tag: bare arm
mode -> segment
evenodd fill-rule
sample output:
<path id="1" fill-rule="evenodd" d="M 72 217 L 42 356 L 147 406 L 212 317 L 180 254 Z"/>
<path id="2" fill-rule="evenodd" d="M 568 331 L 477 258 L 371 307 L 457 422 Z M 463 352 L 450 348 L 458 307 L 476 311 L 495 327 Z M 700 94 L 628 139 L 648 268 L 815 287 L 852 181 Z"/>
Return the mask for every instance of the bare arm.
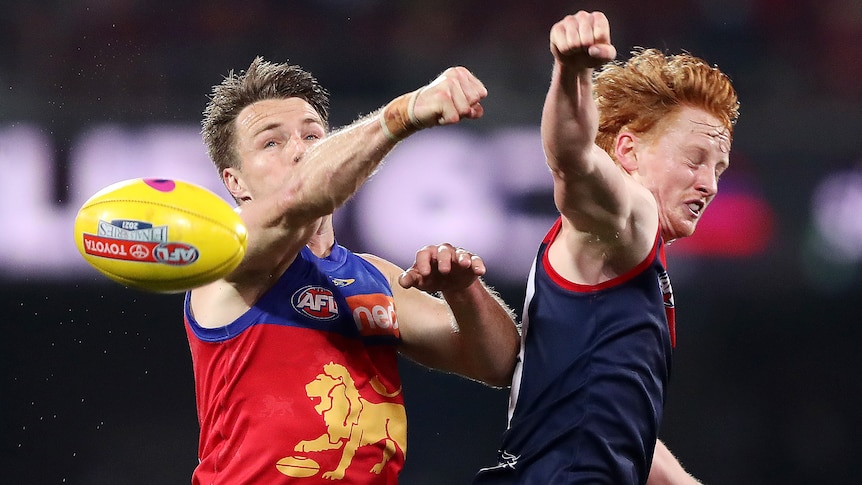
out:
<path id="1" fill-rule="evenodd" d="M 240 213 L 249 231 L 247 254 L 238 269 L 227 279 L 242 286 L 245 281 L 260 281 L 262 275 L 278 276 L 315 233 L 319 231 L 320 218 L 330 214 L 352 196 L 382 162 L 395 143 L 384 136 L 375 118 L 367 116 L 314 144 L 298 158 L 276 191 L 243 203 L 240 207 Z"/>
<path id="2" fill-rule="evenodd" d="M 550 47 L 555 59 L 551 84 L 544 103 L 541 131 L 548 164 L 554 177 L 554 193 L 557 206 L 563 216 L 581 232 L 594 233 L 617 232 L 617 217 L 626 215 L 627 189 L 622 171 L 609 156 L 595 144 L 599 116 L 593 96 L 592 76 L 594 68 L 614 58 L 617 52 L 610 42 L 610 30 L 606 17 L 599 12 L 589 13 L 581 11 L 558 22 L 551 30 Z"/>
<path id="3" fill-rule="evenodd" d="M 419 129 L 457 123 L 464 119 L 474 119 L 482 116 L 483 110 L 480 101 L 488 94 L 483 84 L 462 66 L 448 69 L 426 86 L 397 98 L 376 112 L 329 136 L 326 140 L 311 147 L 303 157 L 301 167 L 291 179 L 278 206 L 289 219 L 298 219 L 300 224 L 330 214 L 348 200 L 379 166 L 385 156 L 396 143 Z"/>
<path id="4" fill-rule="evenodd" d="M 553 176 L 555 203 L 562 216 L 562 236 L 551 246 L 549 254 L 552 266 L 565 277 L 577 282 L 595 284 L 622 273 L 640 262 L 652 246 L 657 226 L 657 217 L 653 198 L 648 190 L 637 182 L 607 153 L 595 144 L 599 121 L 599 114 L 593 91 L 593 74 L 595 68 L 616 58 L 616 50 L 611 43 L 608 19 L 600 12 L 579 12 L 561 19 L 550 31 L 550 48 L 554 58 L 552 78 L 543 109 L 541 132 L 547 163 Z"/>
<path id="5" fill-rule="evenodd" d="M 424 365 L 480 381 L 492 386 L 503 387 L 510 385 L 520 341 L 520 337 L 513 313 L 492 289 L 488 288 L 479 278 L 486 270 L 481 258 L 447 244 L 420 249 L 413 266 L 403 273 L 396 266 L 378 259 L 375 263 L 390 276 L 396 301 L 396 310 L 403 343 L 402 352 L 411 359 Z M 441 292 L 443 299 L 433 296 L 427 292 Z"/>
<path id="6" fill-rule="evenodd" d="M 647 485 L 700 485 L 701 483 L 691 475 L 685 471 L 680 463 L 671 453 L 661 440 L 657 440 Z"/>
<path id="7" fill-rule="evenodd" d="M 464 67 L 454 67 L 446 70 L 436 79 L 424 87 L 395 99 L 383 108 L 332 134 L 309 148 L 296 163 L 295 169 L 289 171 L 279 191 L 264 199 L 251 201 L 243 205 L 242 216 L 250 230 L 248 254 L 240 269 L 251 268 L 253 273 L 270 269 L 284 260 L 286 251 L 290 261 L 318 228 L 314 225 L 318 219 L 330 214 L 348 200 L 381 164 L 386 154 L 402 139 L 421 128 L 457 123 L 463 119 L 482 117 L 483 111 L 480 102 L 487 94 L 483 84 Z M 382 120 L 401 120 L 408 124 L 403 126 Z"/>
<path id="8" fill-rule="evenodd" d="M 388 152 L 401 140 L 416 130 L 481 117 L 483 112 L 480 102 L 487 94 L 483 84 L 462 66 L 448 69 L 427 86 L 397 98 L 378 111 L 353 123 L 305 149 L 297 150 L 295 157 L 268 153 L 269 139 L 263 136 L 259 147 L 254 137 L 250 137 L 249 158 L 260 159 L 263 166 L 291 163 L 290 170 L 283 171 L 283 180 L 271 181 L 277 186 L 254 198 L 249 195 L 240 212 L 248 230 L 248 245 L 245 257 L 237 269 L 225 278 L 192 292 L 192 305 L 198 322 L 205 326 L 215 327 L 229 323 L 251 306 L 289 266 L 303 246 L 313 241 L 317 246 L 328 248 L 332 244 L 331 213 L 349 199 L 380 165 Z M 306 118 L 302 129 L 323 137 L 321 122 L 311 112 Z M 242 191 L 241 172 L 229 167 L 224 174 L 226 183 L 233 180 Z M 303 130 L 300 139 L 290 138 L 282 143 L 306 143 L 306 134 Z"/>

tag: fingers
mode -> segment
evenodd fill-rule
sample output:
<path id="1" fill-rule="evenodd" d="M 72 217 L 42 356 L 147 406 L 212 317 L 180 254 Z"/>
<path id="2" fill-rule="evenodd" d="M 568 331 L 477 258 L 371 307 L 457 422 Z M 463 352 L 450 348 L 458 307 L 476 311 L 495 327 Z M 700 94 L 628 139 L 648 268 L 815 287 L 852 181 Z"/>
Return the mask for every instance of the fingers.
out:
<path id="1" fill-rule="evenodd" d="M 414 264 L 411 269 L 421 276 L 428 276 L 434 271 L 444 274 L 448 274 L 451 270 L 454 262 L 456 265 L 461 266 L 460 258 L 464 258 L 464 255 L 469 253 L 462 249 L 456 249 L 451 244 L 445 243 L 438 245 L 425 246 L 417 252 Z"/>
<path id="2" fill-rule="evenodd" d="M 482 115 L 483 111 L 480 101 L 486 97 L 488 93 L 483 83 L 468 70 L 463 67 L 456 67 L 446 70 L 444 74 L 452 74 L 453 78 L 452 94 L 453 106 L 456 114 L 446 120 L 448 121 L 455 122 L 459 121 L 461 117 L 477 118 Z"/>
<path id="3" fill-rule="evenodd" d="M 486 273 L 486 268 L 484 262 L 481 257 L 475 255 L 471 255 L 465 258 L 463 264 L 465 268 L 467 267 L 471 268 L 473 275 L 478 276 L 482 276 Z"/>
<path id="4" fill-rule="evenodd" d="M 415 261 L 411 269 L 415 271 L 418 276 L 426 276 L 430 274 L 432 270 L 432 265 L 436 266 L 436 254 L 437 250 L 436 246 L 425 246 L 416 253 Z"/>
<path id="5" fill-rule="evenodd" d="M 405 288 L 416 287 L 422 289 L 434 291 L 447 288 L 458 287 L 465 287 L 477 277 L 485 274 L 486 270 L 484 262 L 480 257 L 462 248 L 457 248 L 448 243 L 426 246 L 417 251 L 413 266 L 399 275 L 399 284 Z"/>
<path id="6" fill-rule="evenodd" d="M 400 286 L 406 289 L 413 287 L 418 285 L 421 280 L 421 275 L 413 267 L 403 272 L 399 277 L 398 281 Z"/>
<path id="7" fill-rule="evenodd" d="M 586 67 L 593 67 L 609 61 L 616 57 L 616 51 L 611 42 L 609 21 L 602 12 L 590 12 L 580 11 L 575 14 L 567 16 L 552 27 L 550 35 L 551 50 L 555 57 L 563 61 L 579 62 Z"/>
<path id="8" fill-rule="evenodd" d="M 442 244 L 437 247 L 437 271 L 442 274 L 450 274 L 454 269 L 470 270 L 473 274 L 478 275 L 484 274 L 485 270 L 484 262 L 481 258 L 462 248 L 456 248 L 449 244 Z"/>
<path id="9" fill-rule="evenodd" d="M 434 261 L 437 251 L 437 246 L 426 246 L 417 251 L 415 260 L 412 266 L 401 274 L 398 281 L 403 288 L 409 288 L 414 287 L 423 288 L 423 282 L 425 278 L 430 277 L 433 267 L 436 267 L 436 261 Z"/>
<path id="10" fill-rule="evenodd" d="M 459 66 L 449 68 L 431 83 L 421 90 L 415 102 L 414 109 L 415 116 L 424 127 L 436 125 L 443 125 L 456 123 L 465 118 L 474 119 L 479 118 L 485 113 L 480 103 L 488 94 L 484 84 L 467 69 Z"/>
<path id="11" fill-rule="evenodd" d="M 456 250 L 451 245 L 443 244 L 438 246 L 437 261 L 437 271 L 442 274 L 449 274 L 452 268 L 453 263 L 456 257 Z"/>

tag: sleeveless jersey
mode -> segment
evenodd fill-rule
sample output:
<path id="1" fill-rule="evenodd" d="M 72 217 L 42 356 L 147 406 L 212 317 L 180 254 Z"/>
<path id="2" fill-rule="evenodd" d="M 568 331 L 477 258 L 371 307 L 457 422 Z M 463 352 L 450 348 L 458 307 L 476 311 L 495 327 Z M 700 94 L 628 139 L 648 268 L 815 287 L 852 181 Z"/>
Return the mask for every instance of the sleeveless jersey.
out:
<path id="1" fill-rule="evenodd" d="M 672 360 L 673 304 L 670 282 L 664 268 L 661 238 L 657 236 L 654 248 L 644 262 L 622 275 L 597 285 L 581 285 L 565 280 L 549 265 L 548 248 L 560 231 L 561 223 L 559 218 L 541 244 L 529 278 L 522 325 L 522 345 L 510 397 L 509 425 L 503 436 L 498 466 L 481 470 L 474 481 L 478 484 L 572 484 L 576 483 L 641 484 L 646 482 L 658 433 Z"/>
<path id="2" fill-rule="evenodd" d="M 329 257 L 320 259 L 305 247 L 278 281 L 246 313 L 227 326 L 209 330 L 198 325 L 191 314 L 187 293 L 184 314 L 195 374 L 198 417 L 200 424 L 199 463 L 193 474 L 193 484 L 238 484 L 396 483 L 406 454 L 406 416 L 397 365 L 397 345 L 400 340 L 391 289 L 387 279 L 370 263 L 336 244 Z"/>

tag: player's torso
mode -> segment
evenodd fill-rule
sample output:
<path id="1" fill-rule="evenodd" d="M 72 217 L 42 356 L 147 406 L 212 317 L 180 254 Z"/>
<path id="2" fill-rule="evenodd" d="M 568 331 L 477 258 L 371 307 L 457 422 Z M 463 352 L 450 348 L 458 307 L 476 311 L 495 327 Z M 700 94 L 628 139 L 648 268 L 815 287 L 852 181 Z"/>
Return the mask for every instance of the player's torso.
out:
<path id="1" fill-rule="evenodd" d="M 406 446 L 406 418 L 397 370 L 396 347 L 399 337 L 391 290 L 385 278 L 367 263 L 336 245 L 330 258 L 319 260 L 305 249 L 275 286 L 247 313 L 224 329 L 208 330 L 187 323 L 194 364 L 201 431 L 200 460 L 195 476 L 201 483 L 312 483 L 342 479 L 347 483 L 393 483 L 403 463 Z"/>
<path id="2" fill-rule="evenodd" d="M 563 473 L 571 466 L 573 472 L 579 473 L 578 467 L 606 466 L 611 477 L 627 482 L 647 469 L 645 460 L 650 459 L 660 419 L 671 362 L 671 349 L 668 313 L 660 278 L 666 274 L 658 256 L 658 242 L 653 254 L 631 271 L 605 283 L 587 287 L 566 281 L 554 272 L 547 259 L 547 239 L 540 249 L 527 289 L 522 354 L 513 384 L 510 408 L 510 426 L 502 445 L 511 462 L 544 470 L 536 473 Z M 563 475 L 543 475 L 551 480 L 565 480 Z M 619 461 L 608 466 L 607 456 L 616 456 Z M 619 457 L 618 450 L 636 450 Z"/>

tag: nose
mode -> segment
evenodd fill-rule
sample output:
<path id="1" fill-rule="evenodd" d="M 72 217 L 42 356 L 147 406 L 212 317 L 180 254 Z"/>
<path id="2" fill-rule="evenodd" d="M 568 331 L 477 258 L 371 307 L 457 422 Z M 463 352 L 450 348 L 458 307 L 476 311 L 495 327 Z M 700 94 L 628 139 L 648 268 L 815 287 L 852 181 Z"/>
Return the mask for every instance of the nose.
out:
<path id="1" fill-rule="evenodd" d="M 293 155 L 294 161 L 299 161 L 307 150 L 308 150 L 311 144 L 302 138 L 298 133 L 297 135 L 291 137 L 290 142 L 293 148 Z"/>
<path id="2" fill-rule="evenodd" d="M 704 165 L 700 171 L 696 187 L 697 190 L 708 197 L 712 197 L 716 195 L 718 191 L 718 178 L 714 170 Z"/>

